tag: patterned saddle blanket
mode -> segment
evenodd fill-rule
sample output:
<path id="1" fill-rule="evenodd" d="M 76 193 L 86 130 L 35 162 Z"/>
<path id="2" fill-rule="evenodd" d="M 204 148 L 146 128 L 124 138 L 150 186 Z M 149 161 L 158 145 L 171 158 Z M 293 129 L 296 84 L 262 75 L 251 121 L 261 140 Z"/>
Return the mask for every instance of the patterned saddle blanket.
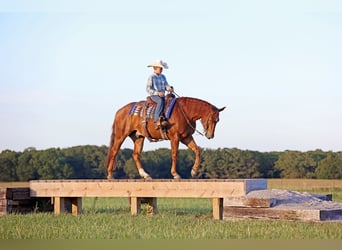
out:
<path id="1" fill-rule="evenodd" d="M 144 117 L 146 113 L 146 118 L 153 118 L 154 113 L 156 108 L 156 103 L 152 101 L 153 100 L 149 97 L 148 96 L 146 101 L 141 101 L 133 103 L 133 104 L 129 112 L 130 115 L 137 115 L 141 117 Z M 164 110 L 163 114 L 166 119 L 168 119 L 171 117 L 172 111 L 177 100 L 177 98 L 173 95 L 168 94 L 165 98 L 165 103 Z"/>

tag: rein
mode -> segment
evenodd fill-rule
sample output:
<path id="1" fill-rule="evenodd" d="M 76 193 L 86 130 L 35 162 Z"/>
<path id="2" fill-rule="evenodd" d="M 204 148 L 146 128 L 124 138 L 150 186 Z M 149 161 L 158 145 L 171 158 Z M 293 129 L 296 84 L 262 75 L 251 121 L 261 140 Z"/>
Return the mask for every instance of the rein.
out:
<path id="1" fill-rule="evenodd" d="M 188 125 L 199 134 L 202 136 L 204 136 L 204 134 L 202 133 L 192 125 L 189 119 L 185 113 L 185 112 L 182 106 L 179 104 L 180 110 L 181 110 L 184 117 L 185 118 Z M 173 92 L 178 98 L 180 97 L 177 93 Z"/>

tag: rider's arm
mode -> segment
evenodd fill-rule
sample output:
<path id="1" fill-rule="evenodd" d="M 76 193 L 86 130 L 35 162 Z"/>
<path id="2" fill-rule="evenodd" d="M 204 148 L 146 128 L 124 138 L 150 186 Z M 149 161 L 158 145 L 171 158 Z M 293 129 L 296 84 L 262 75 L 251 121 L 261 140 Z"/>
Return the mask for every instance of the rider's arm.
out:
<path id="1" fill-rule="evenodd" d="M 146 85 L 146 90 L 149 95 L 158 95 L 158 91 L 155 90 L 153 84 L 153 77 L 152 75 L 148 78 L 147 87 Z"/>

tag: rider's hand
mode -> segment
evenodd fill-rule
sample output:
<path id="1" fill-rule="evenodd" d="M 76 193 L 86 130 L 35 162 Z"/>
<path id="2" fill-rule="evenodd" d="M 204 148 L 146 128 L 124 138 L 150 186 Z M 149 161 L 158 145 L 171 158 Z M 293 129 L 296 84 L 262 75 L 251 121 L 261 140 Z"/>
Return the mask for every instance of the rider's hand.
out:
<path id="1" fill-rule="evenodd" d="M 163 97 L 165 96 L 165 93 L 164 92 L 160 92 L 159 91 L 158 96 Z"/>

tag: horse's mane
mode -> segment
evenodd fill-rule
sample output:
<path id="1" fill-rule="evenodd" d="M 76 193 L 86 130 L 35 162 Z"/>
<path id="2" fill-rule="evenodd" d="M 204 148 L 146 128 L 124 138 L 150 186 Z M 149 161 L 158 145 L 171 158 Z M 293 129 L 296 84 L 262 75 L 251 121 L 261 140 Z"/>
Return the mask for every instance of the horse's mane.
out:
<path id="1" fill-rule="evenodd" d="M 214 110 L 218 108 L 208 102 L 204 100 L 198 98 L 190 97 L 180 97 L 177 99 L 181 102 L 185 101 L 184 102 L 185 106 L 186 105 L 190 104 L 189 105 L 193 104 L 198 105 L 202 105 L 212 107 L 213 111 Z"/>

